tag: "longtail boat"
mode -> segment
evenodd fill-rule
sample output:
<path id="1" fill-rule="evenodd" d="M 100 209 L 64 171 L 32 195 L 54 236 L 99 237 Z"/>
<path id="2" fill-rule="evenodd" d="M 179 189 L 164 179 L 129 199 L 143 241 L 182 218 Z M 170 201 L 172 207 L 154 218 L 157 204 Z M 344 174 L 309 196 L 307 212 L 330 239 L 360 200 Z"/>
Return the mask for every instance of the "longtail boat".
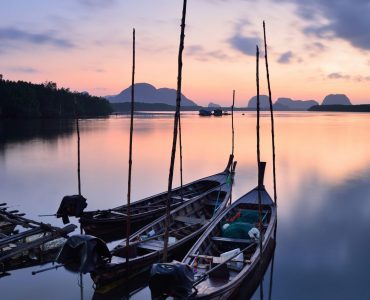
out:
<path id="1" fill-rule="evenodd" d="M 80 223 L 86 234 L 93 235 L 107 241 L 114 240 L 121 238 L 125 238 L 127 214 L 127 205 L 123 205 L 112 209 L 81 212 Z M 203 194 L 218 187 L 224 183 L 230 175 L 233 160 L 233 156 L 230 155 L 229 161 L 225 170 L 219 173 L 200 179 L 194 181 L 172 190 L 171 197 L 171 210 L 182 205 L 185 202 L 198 197 Z M 130 219 L 132 232 L 136 231 L 164 214 L 166 209 L 167 191 L 159 194 L 131 203 L 130 208 Z"/>
<path id="2" fill-rule="evenodd" d="M 185 256 L 181 263 L 159 264 L 153 266 L 151 272 L 150 287 L 154 295 L 174 296 L 183 299 L 231 299 L 238 291 L 243 281 L 243 286 L 252 280 L 261 267 L 261 257 L 259 239 L 262 238 L 262 256 L 274 246 L 274 230 L 276 222 L 276 206 L 262 184 L 258 186 L 237 200 L 214 220 Z M 261 197 L 261 205 L 259 205 L 259 192 Z M 178 278 L 184 279 L 180 283 Z M 178 272 L 183 273 L 180 277 Z"/>
<path id="3" fill-rule="evenodd" d="M 126 240 L 121 241 L 117 246 L 110 251 L 110 257 L 107 256 L 104 249 L 101 253 L 82 254 L 81 261 L 86 261 L 85 256 L 105 257 L 102 259 L 96 259 L 100 262 L 94 266 L 89 266 L 83 270 L 90 272 L 93 280 L 97 288 L 100 288 L 107 284 L 126 277 L 128 268 L 131 276 L 137 276 L 137 274 L 149 269 L 151 264 L 161 259 L 163 253 L 166 216 L 162 216 L 133 234 L 129 237 L 130 241 L 130 245 L 128 249 L 126 247 Z M 172 258 L 177 259 L 181 259 L 186 252 L 191 246 L 194 241 L 207 227 L 225 208 L 230 198 L 234 172 L 236 162 L 228 170 L 211 178 L 219 183 L 210 190 L 182 203 L 182 205 L 170 211 L 169 228 L 168 255 Z M 76 253 L 73 253 L 73 248 L 69 246 L 67 242 L 57 259 L 58 263 L 64 264 L 68 263 L 72 257 L 76 257 Z M 127 266 L 126 259 L 129 255 L 129 261 Z M 86 236 L 80 236 L 80 238 L 86 240 Z M 74 236 L 70 239 L 75 239 L 79 236 Z M 83 268 L 76 270 L 80 272 Z M 76 244 L 76 239 L 72 244 Z M 65 255 L 68 251 L 69 255 Z"/>

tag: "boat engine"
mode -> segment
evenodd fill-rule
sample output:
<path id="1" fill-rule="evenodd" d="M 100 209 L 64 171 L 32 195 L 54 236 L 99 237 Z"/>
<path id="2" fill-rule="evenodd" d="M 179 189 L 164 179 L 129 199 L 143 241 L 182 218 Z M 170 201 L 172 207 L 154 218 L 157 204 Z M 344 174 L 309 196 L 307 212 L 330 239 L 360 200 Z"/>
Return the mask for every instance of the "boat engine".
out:
<path id="1" fill-rule="evenodd" d="M 150 274 L 149 285 L 153 297 L 158 297 L 163 295 L 170 296 L 181 299 L 188 299 L 192 292 L 192 287 L 194 280 L 194 275 L 193 271 L 189 265 L 181 263 L 175 262 L 177 263 L 163 263 L 153 264 Z"/>

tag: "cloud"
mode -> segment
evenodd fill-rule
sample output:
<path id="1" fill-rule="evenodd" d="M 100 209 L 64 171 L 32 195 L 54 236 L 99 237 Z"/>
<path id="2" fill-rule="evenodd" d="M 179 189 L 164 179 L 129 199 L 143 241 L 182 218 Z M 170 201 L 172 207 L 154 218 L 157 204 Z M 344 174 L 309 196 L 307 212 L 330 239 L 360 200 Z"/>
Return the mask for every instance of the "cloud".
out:
<path id="1" fill-rule="evenodd" d="M 289 52 L 286 52 L 282 54 L 281 55 L 278 60 L 279 63 L 283 64 L 287 64 L 291 63 L 291 62 L 294 57 L 294 53 L 293 55 L 292 51 L 287 51 Z"/>
<path id="2" fill-rule="evenodd" d="M 32 74 L 40 72 L 36 69 L 31 67 L 11 67 L 7 69 L 11 72 L 20 73 L 25 73 Z"/>
<path id="3" fill-rule="evenodd" d="M 109 8 L 115 6 L 117 1 L 115 0 L 78 0 L 78 2 L 86 8 L 90 9 L 94 9 Z"/>
<path id="4" fill-rule="evenodd" d="M 229 39 L 230 44 L 233 48 L 247 55 L 254 56 L 256 55 L 256 45 L 259 45 L 261 42 L 259 38 L 255 37 L 247 37 L 239 35 L 236 35 Z"/>
<path id="5" fill-rule="evenodd" d="M 339 72 L 333 72 L 335 73 L 330 73 L 327 77 L 330 79 L 339 79 L 351 80 L 357 82 L 364 82 L 370 81 L 370 76 L 356 75 L 351 76 L 346 74 L 343 74 Z"/>
<path id="6" fill-rule="evenodd" d="M 348 75 L 344 75 L 340 73 L 336 72 L 329 74 L 328 77 L 330 79 L 350 79 L 350 76 Z"/>
<path id="7" fill-rule="evenodd" d="M 58 48 L 68 49 L 76 47 L 72 42 L 67 39 L 59 38 L 55 36 L 55 32 L 36 33 L 32 33 L 27 31 L 18 29 L 13 27 L 7 27 L 5 28 L 0 28 L 0 43 L 3 48 L 12 48 L 14 47 L 13 43 L 25 43 L 37 45 L 51 45 Z"/>
<path id="8" fill-rule="evenodd" d="M 227 60 L 231 58 L 226 54 L 220 50 L 206 51 L 202 46 L 198 45 L 192 45 L 185 48 L 185 53 L 189 56 L 196 58 L 197 60 L 206 61 L 211 60 L 209 59 L 223 60 Z"/>
<path id="9" fill-rule="evenodd" d="M 323 39 L 328 39 L 339 38 L 347 41 L 353 46 L 360 49 L 370 50 L 370 37 L 369 33 L 370 23 L 370 6 L 368 0 L 343 0 L 339 1 L 333 0 L 307 0 L 303 1 L 299 0 L 274 0 L 280 2 L 291 2 L 296 4 L 297 8 L 297 13 L 310 24 L 304 28 L 304 33 L 307 35 L 313 35 Z"/>
<path id="10" fill-rule="evenodd" d="M 243 20 L 236 24 L 235 31 L 234 35 L 226 41 L 234 48 L 234 49 L 247 55 L 254 56 L 256 55 L 256 47 L 257 45 L 261 45 L 262 43 L 261 39 L 255 35 L 247 36 L 242 33 L 243 29 L 246 25 L 250 25 L 248 21 Z M 262 49 L 260 49 L 260 53 L 262 56 Z"/>
<path id="11" fill-rule="evenodd" d="M 359 75 L 355 76 L 354 75 L 354 80 L 358 82 L 369 81 L 370 81 L 370 76 L 366 76 Z"/>
<path id="12" fill-rule="evenodd" d="M 214 4 L 226 3 L 234 1 L 235 0 L 203 0 L 206 2 Z M 255 2 L 258 0 L 244 0 L 244 2 Z"/>

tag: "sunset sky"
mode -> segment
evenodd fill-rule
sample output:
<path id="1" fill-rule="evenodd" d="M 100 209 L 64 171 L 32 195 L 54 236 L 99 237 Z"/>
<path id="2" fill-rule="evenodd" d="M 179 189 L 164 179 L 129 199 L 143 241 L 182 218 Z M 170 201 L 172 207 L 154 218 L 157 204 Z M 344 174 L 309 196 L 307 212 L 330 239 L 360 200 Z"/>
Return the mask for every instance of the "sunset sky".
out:
<path id="1" fill-rule="evenodd" d="M 314 99 L 321 102 L 326 95 L 332 93 L 345 93 L 354 104 L 370 102 L 370 0 L 188 0 L 183 77 L 183 93 L 200 105 L 207 105 L 210 101 L 229 106 L 233 88 L 237 94 L 237 106 L 244 106 L 255 93 L 255 44 L 262 46 L 262 20 L 266 21 L 273 98 L 282 97 L 304 100 Z M 136 82 L 148 82 L 157 87 L 176 88 L 177 59 L 182 0 L 13 0 L 0 2 L 0 73 L 4 75 L 4 79 L 29 81 L 39 83 L 46 81 L 55 81 L 60 86 L 97 95 L 115 95 L 131 84 L 131 46 L 132 28 L 136 27 L 137 56 Z M 264 70 L 261 74 L 262 93 L 267 94 Z M 261 70 L 265 62 L 261 59 Z"/>

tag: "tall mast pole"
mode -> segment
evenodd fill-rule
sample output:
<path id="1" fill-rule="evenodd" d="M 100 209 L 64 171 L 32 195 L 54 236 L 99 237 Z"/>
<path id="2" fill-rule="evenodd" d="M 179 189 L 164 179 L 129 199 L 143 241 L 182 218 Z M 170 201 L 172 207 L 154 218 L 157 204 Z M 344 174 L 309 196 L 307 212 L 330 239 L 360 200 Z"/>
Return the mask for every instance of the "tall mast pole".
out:
<path id="1" fill-rule="evenodd" d="M 135 27 L 133 31 L 132 66 L 132 73 L 131 96 L 131 104 L 130 127 L 129 150 L 129 159 L 128 178 L 127 201 L 127 210 L 126 233 L 126 250 L 127 248 L 126 261 L 127 268 L 128 270 L 129 259 L 129 255 L 130 251 L 129 246 L 131 231 L 131 212 L 130 208 L 131 202 L 131 184 L 132 162 L 132 151 L 133 129 L 134 106 L 134 99 L 135 69 Z"/>
<path id="2" fill-rule="evenodd" d="M 163 261 L 166 262 L 167 260 L 167 254 L 169 231 L 169 225 L 171 197 L 172 192 L 173 174 L 174 166 L 176 151 L 177 138 L 179 118 L 180 114 L 181 96 L 182 70 L 182 55 L 184 47 L 185 31 L 186 8 L 187 4 L 187 0 L 183 0 L 183 5 L 181 25 L 180 41 L 178 57 L 178 67 L 177 86 L 176 109 L 174 121 L 173 142 L 172 147 L 170 167 L 169 173 L 168 188 L 168 195 L 166 207 L 166 214 L 165 227 L 164 242 Z"/>

